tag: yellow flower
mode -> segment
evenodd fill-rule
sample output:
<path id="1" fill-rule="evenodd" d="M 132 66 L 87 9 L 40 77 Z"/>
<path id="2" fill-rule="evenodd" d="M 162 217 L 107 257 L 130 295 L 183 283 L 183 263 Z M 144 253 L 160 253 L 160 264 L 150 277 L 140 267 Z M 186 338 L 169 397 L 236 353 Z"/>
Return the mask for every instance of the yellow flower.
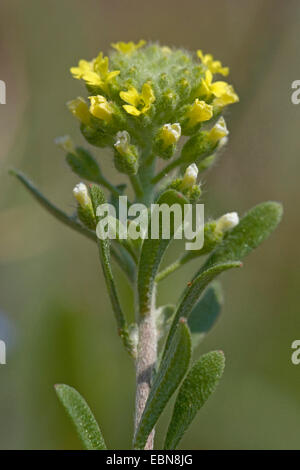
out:
<path id="1" fill-rule="evenodd" d="M 159 136 L 161 140 L 162 138 L 164 148 L 166 148 L 176 143 L 179 139 L 181 135 L 181 127 L 179 123 L 175 123 L 173 124 L 166 124 L 161 128 Z"/>
<path id="2" fill-rule="evenodd" d="M 85 60 L 80 60 L 77 67 L 71 67 L 70 71 L 74 78 L 79 79 L 83 78 L 83 75 L 88 72 L 92 71 L 93 66 L 93 62 L 89 62 Z"/>
<path id="3" fill-rule="evenodd" d="M 191 104 L 189 111 L 186 114 L 186 116 L 189 120 L 188 126 L 193 127 L 200 122 L 206 121 L 212 118 L 213 114 L 213 108 L 210 104 L 209 106 L 205 101 L 201 101 L 198 99 L 196 99 L 192 106 Z"/>
<path id="4" fill-rule="evenodd" d="M 219 95 L 219 96 L 215 93 L 214 93 L 216 97 L 213 102 L 214 106 L 220 107 L 224 107 L 225 106 L 239 101 L 239 97 L 238 96 L 231 85 L 227 84 L 227 87 Z"/>
<path id="5" fill-rule="evenodd" d="M 197 50 L 197 54 L 201 61 L 213 74 L 216 73 L 222 74 L 223 76 L 227 76 L 229 73 L 229 68 L 227 67 L 223 67 L 221 62 L 220 61 L 216 61 L 214 60 L 212 55 L 210 54 L 203 54 L 202 50 Z"/>
<path id="6" fill-rule="evenodd" d="M 106 98 L 100 95 L 96 95 L 98 96 L 93 96 L 89 97 L 89 98 L 91 102 L 90 109 L 90 113 L 97 118 L 103 120 L 107 123 L 111 121 L 113 114 L 113 110 L 110 104 L 106 99 Z"/>
<path id="7" fill-rule="evenodd" d="M 110 82 L 113 78 L 120 74 L 120 71 L 118 70 L 113 71 L 109 72 L 109 61 L 108 57 L 103 57 L 103 55 L 101 51 L 98 56 L 94 61 L 94 71 L 100 76 L 102 80 L 106 83 Z"/>
<path id="8" fill-rule="evenodd" d="M 103 57 L 103 53 L 101 51 L 96 58 L 89 62 L 85 60 L 80 60 L 77 67 L 72 67 L 70 70 L 74 78 L 83 79 L 88 85 L 100 87 L 102 89 L 106 92 L 108 91 L 108 85 L 111 80 L 117 76 L 121 72 L 117 70 L 109 72 L 109 61 L 108 57 Z"/>
<path id="9" fill-rule="evenodd" d="M 89 110 L 88 105 L 84 99 L 85 98 L 79 97 L 75 99 L 68 102 L 67 105 L 72 114 L 84 124 L 88 125 L 90 121 L 90 114 Z"/>
<path id="10" fill-rule="evenodd" d="M 201 95 L 205 95 L 207 99 L 213 94 L 216 98 L 213 103 L 214 105 L 222 107 L 229 104 L 239 101 L 238 95 L 234 91 L 233 87 L 224 81 L 220 81 L 212 82 L 213 76 L 210 70 L 206 70 L 205 77 L 206 78 L 202 79 L 201 86 L 199 92 Z"/>
<path id="11" fill-rule="evenodd" d="M 149 109 L 151 105 L 155 100 L 155 97 L 151 86 L 149 83 L 145 83 L 142 88 L 141 94 L 138 92 L 134 86 L 130 86 L 127 91 L 121 91 L 120 94 L 121 99 L 130 104 L 127 105 L 123 105 L 123 107 L 126 111 L 128 113 L 135 116 L 146 113 Z"/>
<path id="12" fill-rule="evenodd" d="M 142 47 L 146 44 L 146 41 L 142 40 L 141 40 L 136 44 L 131 41 L 127 43 L 123 42 L 112 43 L 111 46 L 115 49 L 122 53 L 126 54 L 130 54 L 136 50 Z"/>

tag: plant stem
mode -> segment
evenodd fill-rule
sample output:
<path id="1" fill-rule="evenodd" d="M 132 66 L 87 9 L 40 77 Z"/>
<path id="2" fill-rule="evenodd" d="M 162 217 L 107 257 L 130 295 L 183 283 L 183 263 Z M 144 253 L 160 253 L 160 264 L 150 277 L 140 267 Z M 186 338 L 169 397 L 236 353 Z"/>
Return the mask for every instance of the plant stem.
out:
<path id="1" fill-rule="evenodd" d="M 172 273 L 181 267 L 182 263 L 183 265 L 181 258 L 170 265 L 168 266 L 163 270 L 158 273 L 155 279 L 156 282 L 159 282 L 164 279 Z"/>
<path id="2" fill-rule="evenodd" d="M 154 314 L 155 308 L 155 298 L 156 294 L 154 290 L 152 298 L 152 302 L 147 312 L 139 318 L 139 336 L 137 352 L 136 367 L 136 390 L 135 413 L 135 434 L 137 432 L 146 404 L 151 388 L 152 375 L 157 361 L 157 335 L 156 322 Z M 140 201 L 149 206 L 153 198 L 153 185 L 151 181 L 153 177 L 155 169 L 155 157 L 149 154 L 148 148 L 146 148 L 142 160 L 146 163 L 139 169 L 139 179 L 142 185 L 143 191 L 143 196 Z M 153 429 L 148 438 L 146 443 L 145 450 L 153 450 L 154 442 L 155 429 Z"/>
<path id="3" fill-rule="evenodd" d="M 140 182 L 138 175 L 130 175 L 130 177 L 129 177 L 133 188 L 137 199 L 140 199 L 143 195 L 143 189 Z"/>
<path id="4" fill-rule="evenodd" d="M 135 416 L 135 433 L 136 433 L 150 392 L 151 386 L 152 373 L 156 363 L 157 357 L 157 334 L 154 315 L 151 311 L 149 314 L 141 319 L 139 326 L 139 340 L 136 364 L 136 393 Z M 145 450 L 153 450 L 155 430 L 153 429 L 148 438 L 145 448 Z"/>
<path id="5" fill-rule="evenodd" d="M 153 183 L 151 184 L 155 184 L 157 183 L 166 176 L 168 172 L 169 172 L 181 164 L 182 162 L 181 158 L 177 158 L 179 159 L 174 160 L 170 163 L 153 178 L 151 182 Z"/>

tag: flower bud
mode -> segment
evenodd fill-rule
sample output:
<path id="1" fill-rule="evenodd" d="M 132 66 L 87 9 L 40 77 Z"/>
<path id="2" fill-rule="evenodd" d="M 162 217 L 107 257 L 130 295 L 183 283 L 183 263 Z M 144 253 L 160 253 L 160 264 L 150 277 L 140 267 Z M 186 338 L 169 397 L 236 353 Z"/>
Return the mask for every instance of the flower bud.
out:
<path id="1" fill-rule="evenodd" d="M 222 143 L 221 142 L 223 138 L 228 136 L 229 132 L 227 128 L 226 123 L 223 117 L 220 117 L 220 118 L 210 131 L 208 132 L 207 136 L 210 141 L 213 144 L 217 144 L 218 142 Z"/>
<path id="2" fill-rule="evenodd" d="M 73 191 L 73 195 L 79 204 L 82 208 L 85 208 L 92 205 L 87 186 L 84 183 L 80 182 L 74 187 Z"/>
<path id="3" fill-rule="evenodd" d="M 233 228 L 237 225 L 239 224 L 239 217 L 236 211 L 222 215 L 217 221 L 217 228 L 223 232 L 225 232 Z"/>
<path id="4" fill-rule="evenodd" d="M 207 136 L 207 132 L 203 131 L 190 138 L 185 144 L 182 149 L 181 156 L 182 161 L 187 164 L 189 163 L 196 162 L 198 163 L 213 153 L 217 145 L 210 140 Z"/>
<path id="5" fill-rule="evenodd" d="M 90 113 L 95 117 L 99 119 L 104 121 L 107 125 L 111 122 L 113 114 L 113 109 L 109 102 L 107 101 L 105 97 L 101 95 L 96 95 L 98 96 L 90 96 L 89 98 L 91 103 L 90 108 Z"/>
<path id="6" fill-rule="evenodd" d="M 181 187 L 182 190 L 186 189 L 190 189 L 195 185 L 197 180 L 198 170 L 197 165 L 194 163 L 187 167 L 187 168 L 184 175 L 182 180 Z"/>
<path id="7" fill-rule="evenodd" d="M 54 141 L 56 145 L 57 145 L 61 148 L 68 153 L 76 153 L 76 151 L 75 146 L 73 141 L 69 135 L 65 135 L 63 136 L 57 137 Z"/>
<path id="8" fill-rule="evenodd" d="M 130 144 L 130 134 L 126 131 L 119 131 L 116 136 L 117 139 L 114 145 L 115 148 L 114 161 L 116 169 L 121 172 L 129 175 L 133 175 L 137 173 L 138 169 L 138 152 L 135 146 Z"/>
<path id="9" fill-rule="evenodd" d="M 194 128 L 199 123 L 207 121 L 211 119 L 213 115 L 213 106 L 212 106 L 208 104 L 204 101 L 197 99 L 196 99 L 194 103 L 190 105 L 188 110 L 185 115 L 185 116 L 188 120 L 186 127 L 190 128 Z"/>
<path id="10" fill-rule="evenodd" d="M 91 118 L 88 106 L 86 102 L 83 97 L 79 97 L 73 100 L 72 100 L 67 103 L 67 106 L 73 115 L 82 123 L 86 125 L 90 123 Z"/>
<path id="11" fill-rule="evenodd" d="M 77 209 L 77 213 L 78 217 L 82 223 L 86 226 L 91 229 L 95 229 L 95 220 L 92 203 L 87 186 L 81 182 L 76 185 L 73 190 L 73 195 L 77 201 L 78 205 Z"/>
<path id="12" fill-rule="evenodd" d="M 174 153 L 176 148 L 176 144 L 179 139 L 181 135 L 181 127 L 179 123 L 175 123 L 173 124 L 165 124 L 159 131 L 155 140 L 154 145 L 154 152 L 158 154 L 162 158 L 167 159 L 171 158 Z"/>

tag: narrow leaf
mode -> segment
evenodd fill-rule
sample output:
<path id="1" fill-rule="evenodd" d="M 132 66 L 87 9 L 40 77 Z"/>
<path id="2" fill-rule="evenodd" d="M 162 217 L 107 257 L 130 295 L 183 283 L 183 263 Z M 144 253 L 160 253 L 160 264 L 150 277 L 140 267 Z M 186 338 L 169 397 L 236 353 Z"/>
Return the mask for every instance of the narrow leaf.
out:
<path id="1" fill-rule="evenodd" d="M 225 365 L 225 358 L 223 352 L 219 351 L 213 351 L 202 356 L 191 369 L 180 388 L 174 407 L 172 418 L 168 429 L 164 448 L 167 450 L 175 449 L 187 429 L 193 420 L 196 414 L 214 391 L 223 373 Z"/>
<path id="2" fill-rule="evenodd" d="M 256 206 L 243 216 L 238 225 L 231 230 L 221 243 L 210 256 L 204 266 L 199 270 L 198 274 L 204 271 L 208 268 L 216 264 L 240 260 L 261 244 L 276 228 L 282 217 L 283 210 L 282 205 L 276 202 L 265 202 Z"/>
<path id="3" fill-rule="evenodd" d="M 105 187 L 116 197 L 117 197 L 123 193 L 120 190 L 109 182 L 102 173 L 100 167 L 90 152 L 85 149 L 81 147 L 76 147 L 76 153 L 67 153 L 66 160 L 70 167 L 73 172 L 79 176 L 91 182 L 97 183 Z"/>
<path id="4" fill-rule="evenodd" d="M 89 181 L 98 183 L 101 181 L 102 175 L 100 168 L 98 164 L 92 155 L 88 151 L 81 147 L 76 147 L 76 151 L 73 153 L 68 153 L 66 156 L 66 160 L 72 171 L 79 176 Z"/>
<path id="5" fill-rule="evenodd" d="M 220 314 L 223 300 L 220 283 L 215 282 L 213 285 L 209 286 L 191 312 L 188 319 L 188 323 L 191 333 L 193 350 L 200 344 L 200 343 L 209 330 L 214 326 Z"/>
<path id="6" fill-rule="evenodd" d="M 188 319 L 191 312 L 193 308 L 199 299 L 204 290 L 211 281 L 216 277 L 223 272 L 232 268 L 236 268 L 241 267 L 242 264 L 239 262 L 229 262 L 221 264 L 213 266 L 200 274 L 193 282 L 189 284 L 185 291 L 183 298 L 176 311 L 169 333 L 166 343 L 165 347 L 164 354 L 165 355 L 170 345 L 175 332 L 176 328 L 178 322 L 181 317 Z"/>
<path id="7" fill-rule="evenodd" d="M 151 235 L 151 228 L 153 224 L 153 213 L 149 223 L 148 232 L 148 238 L 144 240 L 141 253 L 138 276 L 138 287 L 139 299 L 140 315 L 147 314 L 150 308 L 152 300 L 153 290 L 155 282 L 155 277 L 164 254 L 168 246 L 174 235 L 174 224 L 170 216 L 170 234 L 167 239 L 163 239 L 162 234 L 162 224 L 160 224 L 159 231 L 159 239 L 154 239 Z M 178 204 L 182 207 L 189 202 L 182 194 L 174 190 L 166 190 L 158 199 L 156 203 L 160 205 L 164 204 L 170 207 L 174 204 Z"/>
<path id="8" fill-rule="evenodd" d="M 106 450 L 106 446 L 102 434 L 93 414 L 83 397 L 72 387 L 63 384 L 59 384 L 54 386 L 59 399 L 73 422 L 85 448 L 88 450 Z"/>
<path id="9" fill-rule="evenodd" d="M 191 339 L 189 330 L 184 319 L 179 322 L 174 337 L 167 354 L 163 360 L 155 377 L 154 382 L 149 395 L 135 438 L 134 447 L 137 449 L 144 449 L 148 437 L 168 402 L 182 380 L 188 369 L 191 356 Z"/>
<path id="10" fill-rule="evenodd" d="M 119 336 L 120 336 L 127 351 L 133 356 L 133 346 L 130 340 L 126 319 L 121 306 L 118 295 L 112 271 L 110 259 L 110 240 L 107 238 L 103 240 L 99 238 L 98 243 L 100 259 L 105 280 L 107 288 L 110 298 L 117 323 Z M 90 194 L 93 206 L 95 217 L 98 224 L 99 218 L 96 214 L 97 206 L 107 203 L 103 192 L 99 186 L 92 185 L 90 189 Z"/>

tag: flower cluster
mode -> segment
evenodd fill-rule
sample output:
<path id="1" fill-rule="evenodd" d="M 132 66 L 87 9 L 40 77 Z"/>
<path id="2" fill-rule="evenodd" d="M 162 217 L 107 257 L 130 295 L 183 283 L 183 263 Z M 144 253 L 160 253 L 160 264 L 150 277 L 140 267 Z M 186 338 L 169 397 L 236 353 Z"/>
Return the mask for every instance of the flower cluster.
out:
<path id="1" fill-rule="evenodd" d="M 91 144 L 98 147 L 109 147 L 113 150 L 115 167 L 120 171 L 129 175 L 136 175 L 144 165 L 156 156 L 170 160 L 184 143 L 180 158 L 183 173 L 189 164 L 202 162 L 204 158 L 211 157 L 222 144 L 228 133 L 222 113 L 227 106 L 238 101 L 238 97 L 231 85 L 224 80 L 215 80 L 214 75 L 228 76 L 229 70 L 211 55 L 198 50 L 196 56 L 181 49 L 173 49 L 155 44 L 147 45 L 142 39 L 138 44 L 121 42 L 112 44 L 112 50 L 108 56 L 104 56 L 102 52 L 92 61 L 80 60 L 77 66 L 70 69 L 73 77 L 83 81 L 87 90 L 87 98 L 79 97 L 67 103 L 71 112 L 80 122 L 80 129 L 86 140 Z"/>

